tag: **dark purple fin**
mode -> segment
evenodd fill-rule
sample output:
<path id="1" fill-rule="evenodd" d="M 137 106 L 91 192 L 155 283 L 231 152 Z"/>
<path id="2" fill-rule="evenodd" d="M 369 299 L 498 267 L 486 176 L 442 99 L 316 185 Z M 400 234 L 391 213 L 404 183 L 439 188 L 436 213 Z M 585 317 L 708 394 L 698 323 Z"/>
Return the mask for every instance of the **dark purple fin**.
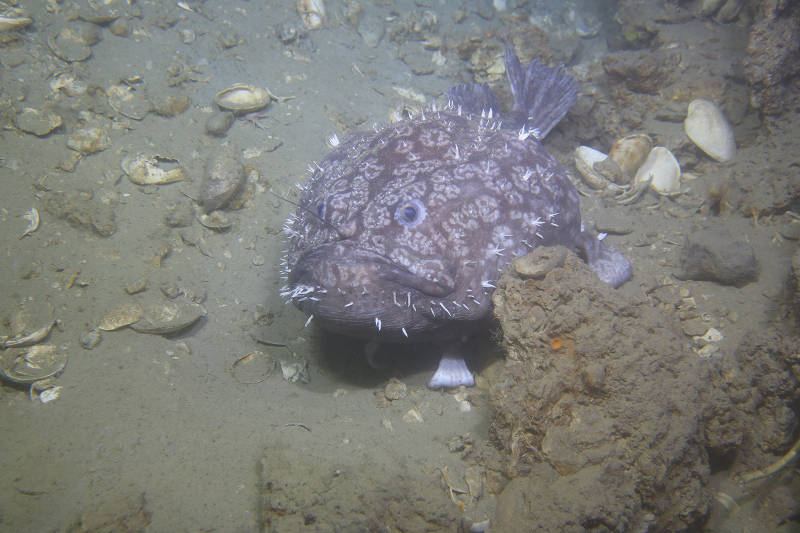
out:
<path id="1" fill-rule="evenodd" d="M 563 66 L 549 67 L 543 64 L 540 58 L 533 59 L 524 70 L 514 50 L 506 44 L 505 55 L 505 67 L 514 98 L 513 110 L 503 119 L 509 126 L 523 128 L 538 140 L 543 139 L 558 123 L 566 114 L 577 99 L 578 86 Z"/>
<path id="2" fill-rule="evenodd" d="M 474 83 L 470 84 L 462 84 L 449 88 L 446 94 L 449 102 L 467 114 L 479 115 L 483 112 L 492 112 L 493 116 L 499 117 L 501 112 L 501 108 L 495 94 L 489 86 L 485 83 Z"/>

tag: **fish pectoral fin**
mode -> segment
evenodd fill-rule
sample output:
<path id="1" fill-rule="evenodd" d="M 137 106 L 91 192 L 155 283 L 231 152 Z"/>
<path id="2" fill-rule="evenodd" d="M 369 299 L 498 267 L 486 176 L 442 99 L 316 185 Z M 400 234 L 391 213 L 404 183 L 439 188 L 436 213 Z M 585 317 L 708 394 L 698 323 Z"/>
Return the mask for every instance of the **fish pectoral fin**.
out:
<path id="1" fill-rule="evenodd" d="M 430 389 L 436 390 L 446 388 L 456 388 L 460 386 L 474 386 L 475 380 L 464 359 L 453 355 L 445 353 L 442 357 L 435 373 L 427 385 Z"/>
<path id="2" fill-rule="evenodd" d="M 586 243 L 584 247 L 588 265 L 598 276 L 601 280 L 616 288 L 632 278 L 632 267 L 630 262 L 624 255 L 612 248 L 607 246 L 595 236 L 584 232 L 586 239 Z"/>

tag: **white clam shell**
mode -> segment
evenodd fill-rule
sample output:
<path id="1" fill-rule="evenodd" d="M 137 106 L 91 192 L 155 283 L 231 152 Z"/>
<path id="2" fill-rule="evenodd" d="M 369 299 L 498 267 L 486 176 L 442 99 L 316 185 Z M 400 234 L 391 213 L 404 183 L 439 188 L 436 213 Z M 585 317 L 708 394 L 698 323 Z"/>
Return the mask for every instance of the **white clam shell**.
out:
<path id="1" fill-rule="evenodd" d="M 720 162 L 727 162 L 735 156 L 736 148 L 733 130 L 721 109 L 711 100 L 703 99 L 696 99 L 689 104 L 687 117 L 684 122 L 684 130 L 693 143 L 709 156 Z"/>
<path id="2" fill-rule="evenodd" d="M 122 169 L 132 182 L 138 185 L 162 185 L 176 182 L 184 180 L 186 177 L 185 171 L 177 164 L 177 160 L 169 157 L 157 156 L 150 156 L 139 153 L 137 154 L 130 154 L 123 159 L 120 165 Z M 162 165 L 174 167 L 169 170 L 162 168 Z"/>
<path id="3" fill-rule="evenodd" d="M 609 156 L 620 168 L 626 175 L 633 176 L 646 159 L 653 145 L 652 138 L 645 134 L 632 134 L 617 140 L 611 147 L 609 152 Z"/>
<path id="4" fill-rule="evenodd" d="M 326 12 L 323 0 L 297 0 L 296 5 L 297 11 L 301 18 L 305 27 L 309 30 L 315 30 L 321 28 L 324 22 L 326 16 Z"/>
<path id="5" fill-rule="evenodd" d="M 650 152 L 647 158 L 637 172 L 634 181 L 637 185 L 651 179 L 650 186 L 653 190 L 662 195 L 674 194 L 680 191 L 680 181 L 681 171 L 679 163 L 673 154 L 666 147 L 655 147 Z"/>
<path id="6" fill-rule="evenodd" d="M 271 99 L 269 92 L 264 89 L 247 85 L 238 84 L 217 93 L 215 97 L 215 102 L 220 109 L 241 113 L 246 113 L 259 110 L 267 106 Z"/>
<path id="7" fill-rule="evenodd" d="M 595 189 L 604 189 L 609 182 L 593 169 L 593 165 L 598 162 L 605 160 L 608 156 L 602 152 L 586 146 L 580 146 L 575 149 L 574 158 L 576 168 L 583 178 L 585 183 L 589 186 Z"/>

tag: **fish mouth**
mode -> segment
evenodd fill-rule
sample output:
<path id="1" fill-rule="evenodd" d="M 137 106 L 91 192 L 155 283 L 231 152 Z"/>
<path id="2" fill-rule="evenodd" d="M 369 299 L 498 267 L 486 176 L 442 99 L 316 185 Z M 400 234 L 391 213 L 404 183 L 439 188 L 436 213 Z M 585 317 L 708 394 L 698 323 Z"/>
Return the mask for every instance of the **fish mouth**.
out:
<path id="1" fill-rule="evenodd" d="M 448 295 L 455 291 L 455 282 L 451 275 L 442 275 L 438 280 L 418 275 L 397 264 L 384 255 L 340 241 L 336 243 L 326 244 L 308 251 L 301 256 L 291 270 L 288 279 L 290 285 L 318 285 L 326 289 L 356 290 L 386 283 L 393 283 L 408 289 L 413 289 L 428 296 L 440 298 Z"/>

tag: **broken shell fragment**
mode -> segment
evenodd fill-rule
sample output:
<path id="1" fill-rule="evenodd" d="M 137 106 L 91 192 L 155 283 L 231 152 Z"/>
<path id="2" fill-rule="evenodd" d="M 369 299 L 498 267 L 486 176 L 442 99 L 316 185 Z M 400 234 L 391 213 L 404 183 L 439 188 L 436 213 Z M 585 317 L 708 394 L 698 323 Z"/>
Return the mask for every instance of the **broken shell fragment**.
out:
<path id="1" fill-rule="evenodd" d="M 325 20 L 326 12 L 323 0 L 297 0 L 296 7 L 298 13 L 305 27 L 309 30 L 313 30 L 321 28 Z"/>
<path id="2" fill-rule="evenodd" d="M 117 84 L 108 88 L 106 92 L 108 103 L 119 114 L 135 120 L 141 120 L 148 114 L 152 107 L 151 103 L 147 98 L 145 89 L 135 90 L 130 86 L 121 84 Z"/>
<path id="3" fill-rule="evenodd" d="M 226 231 L 232 227 L 232 222 L 222 211 L 213 211 L 206 214 L 202 214 L 197 217 L 200 224 L 209 229 L 220 232 Z"/>
<path id="4" fill-rule="evenodd" d="M 406 384 L 394 378 L 392 378 L 387 384 L 384 389 L 384 395 L 386 399 L 390 401 L 394 401 L 405 398 L 408 394 L 408 390 Z"/>
<path id="5" fill-rule="evenodd" d="M 40 217 L 37 209 L 33 207 L 22 217 L 30 223 L 28 225 L 23 232 L 18 238 L 21 239 L 29 235 L 30 235 L 38 229 L 40 221 Z"/>
<path id="6" fill-rule="evenodd" d="M 0 11 L 0 32 L 10 31 L 24 28 L 33 23 L 33 19 L 29 17 L 25 11 L 19 8 L 9 7 Z"/>
<path id="7" fill-rule="evenodd" d="M 265 352 L 259 351 L 254 351 L 234 361 L 231 367 L 231 374 L 240 384 L 253 384 L 260 383 L 267 379 L 273 372 L 277 365 L 275 358 Z"/>
<path id="8" fill-rule="evenodd" d="M 693 143 L 709 156 L 720 162 L 727 162 L 735 156 L 736 148 L 733 130 L 722 111 L 713 101 L 705 99 L 696 99 L 689 104 L 687 116 L 684 122 L 684 130 Z"/>
<path id="9" fill-rule="evenodd" d="M 105 331 L 113 331 L 132 324 L 141 319 L 144 315 L 144 311 L 142 307 L 137 304 L 131 303 L 127 303 L 119 306 L 107 313 L 98 325 L 98 329 Z"/>
<path id="10" fill-rule="evenodd" d="M 672 153 L 666 147 L 655 147 L 650 152 L 647 158 L 637 172 L 634 181 L 635 185 L 640 185 L 649 181 L 651 188 L 660 195 L 667 195 L 676 193 L 680 191 L 680 179 L 681 171 L 679 163 Z"/>
<path id="11" fill-rule="evenodd" d="M 219 92 L 215 97 L 215 102 L 220 109 L 231 111 L 238 113 L 246 113 L 259 110 L 267 106 L 271 99 L 270 94 L 265 89 L 239 84 Z"/>
<path id="12" fill-rule="evenodd" d="M 72 97 L 85 95 L 88 89 L 85 83 L 77 78 L 74 74 L 66 72 L 60 72 L 62 73 L 55 74 L 49 84 L 51 90 L 55 93 L 61 91 L 68 96 Z"/>
<path id="13" fill-rule="evenodd" d="M 74 131 L 67 139 L 66 143 L 68 148 L 78 152 L 83 155 L 87 155 L 99 152 L 104 150 L 111 146 L 111 141 L 109 136 L 105 129 L 97 127 L 89 127 L 85 128 L 80 128 Z"/>
<path id="14" fill-rule="evenodd" d="M 404 414 L 402 418 L 404 422 L 409 423 L 421 423 L 425 421 L 421 413 L 417 407 L 413 407 Z"/>
<path id="15" fill-rule="evenodd" d="M 172 183 L 184 180 L 186 177 L 184 170 L 177 164 L 177 160 L 169 157 L 157 156 L 149 157 L 141 153 L 129 155 L 122 159 L 121 166 L 122 169 L 132 182 L 138 185 L 160 185 Z M 161 167 L 172 166 L 169 170 Z"/>
<path id="16" fill-rule="evenodd" d="M 14 118 L 15 124 L 22 131 L 38 136 L 45 136 L 62 125 L 62 118 L 57 114 L 26 107 L 23 111 Z"/>
<path id="17" fill-rule="evenodd" d="M 310 382 L 308 362 L 303 360 L 298 361 L 281 361 L 280 364 L 282 376 L 287 382 L 292 383 L 300 382 L 306 384 Z"/>
<path id="18" fill-rule="evenodd" d="M 39 394 L 39 398 L 40 402 L 44 404 L 59 398 L 63 388 L 62 386 L 53 386 L 55 387 L 48 388 L 44 390 Z"/>
<path id="19" fill-rule="evenodd" d="M 79 336 L 79 341 L 83 348 L 87 350 L 90 350 L 94 348 L 101 342 L 102 338 L 102 334 L 98 328 L 91 328 L 83 331 Z"/>
<path id="20" fill-rule="evenodd" d="M 611 147 L 609 152 L 609 156 L 619 167 L 626 176 L 634 176 L 639 167 L 643 164 L 652 148 L 653 142 L 651 137 L 645 134 L 632 134 L 617 140 Z"/>
<path id="21" fill-rule="evenodd" d="M 4 360 L 0 372 L 0 378 L 6 381 L 23 385 L 28 385 L 41 380 L 58 375 L 64 370 L 67 364 L 67 355 L 54 344 L 39 344 L 30 347 L 9 360 Z"/>
<path id="22" fill-rule="evenodd" d="M 188 300 L 182 299 L 169 300 L 171 301 L 158 302 L 145 306 L 142 318 L 129 326 L 136 331 L 142 333 L 165 335 L 176 333 L 192 325 L 207 314 L 204 307 Z"/>

